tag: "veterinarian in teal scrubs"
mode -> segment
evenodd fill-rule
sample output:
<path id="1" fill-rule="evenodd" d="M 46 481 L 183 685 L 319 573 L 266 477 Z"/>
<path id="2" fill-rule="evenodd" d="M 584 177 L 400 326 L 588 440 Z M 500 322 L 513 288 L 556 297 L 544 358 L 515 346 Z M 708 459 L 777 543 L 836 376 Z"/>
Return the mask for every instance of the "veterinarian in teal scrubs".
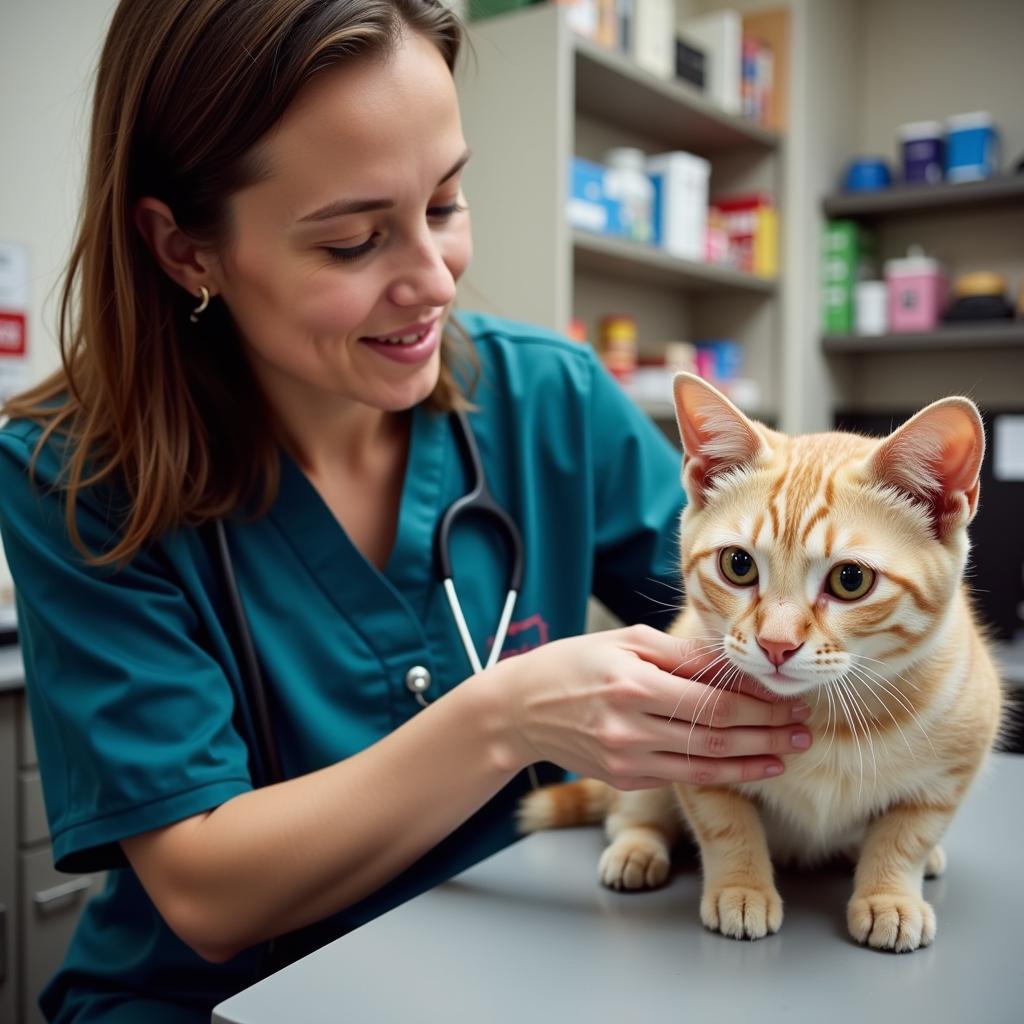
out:
<path id="1" fill-rule="evenodd" d="M 99 65 L 86 210 L 71 270 L 64 369 L 4 408 L 12 420 L 0 432 L 0 529 L 16 586 L 27 686 L 56 864 L 68 872 L 107 870 L 106 889 L 88 904 L 63 966 L 41 997 L 52 1021 L 205 1022 L 214 1004 L 259 977 L 268 940 L 279 938 L 277 956 L 303 954 L 512 842 L 515 805 L 536 762 L 545 781 L 570 769 L 629 786 L 698 777 L 729 781 L 780 762 L 766 754 L 789 712 L 752 697 L 740 697 L 737 734 L 727 757 L 682 757 L 705 685 L 686 677 L 702 659 L 652 628 L 581 635 L 591 592 L 629 622 L 666 626 L 678 601 L 674 530 L 682 506 L 678 454 L 606 374 L 589 349 L 527 325 L 450 311 L 471 248 L 460 175 L 468 157 L 450 72 L 460 37 L 451 13 L 429 0 L 382 4 L 282 0 L 271 7 L 246 0 L 121 0 Z M 525 570 L 501 662 L 473 673 L 434 568 L 433 537 L 442 512 L 471 487 L 448 412 L 465 407 L 492 493 L 523 534 Z M 231 616 L 206 527 L 222 520 L 263 674 L 285 781 L 254 789 Z M 508 551 L 490 527 L 468 519 L 451 538 L 456 585 L 477 651 L 488 652 L 507 591 Z M 425 709 L 406 685 L 411 669 L 430 674 Z"/>

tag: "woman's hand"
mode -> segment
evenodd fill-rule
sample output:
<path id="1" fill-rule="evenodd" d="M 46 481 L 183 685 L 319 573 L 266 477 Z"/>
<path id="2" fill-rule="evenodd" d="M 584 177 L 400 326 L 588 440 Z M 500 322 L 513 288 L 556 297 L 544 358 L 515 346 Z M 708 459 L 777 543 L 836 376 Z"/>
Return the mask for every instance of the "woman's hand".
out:
<path id="1" fill-rule="evenodd" d="M 722 664 L 720 656 L 700 651 L 706 644 L 675 638 L 644 625 L 631 627 L 560 640 L 502 662 L 478 677 L 482 684 L 488 676 L 508 722 L 512 748 L 523 765 L 546 760 L 585 776 L 599 778 L 622 790 L 648 788 L 672 782 L 711 784 L 758 780 L 782 773 L 784 765 L 777 755 L 809 748 L 810 732 L 799 723 L 810 713 L 806 705 L 783 701 L 746 676 L 721 689 L 696 680 L 702 674 L 712 680 Z"/>

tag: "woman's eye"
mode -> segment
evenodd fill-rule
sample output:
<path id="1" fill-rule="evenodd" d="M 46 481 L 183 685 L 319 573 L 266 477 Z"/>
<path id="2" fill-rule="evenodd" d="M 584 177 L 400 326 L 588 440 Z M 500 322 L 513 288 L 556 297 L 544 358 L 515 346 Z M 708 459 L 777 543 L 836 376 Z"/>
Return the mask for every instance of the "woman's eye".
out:
<path id="1" fill-rule="evenodd" d="M 370 252 L 377 247 L 377 235 L 372 235 L 366 241 L 356 246 L 350 247 L 337 247 L 327 246 L 325 249 L 332 259 L 343 262 L 356 259 Z"/>
<path id="2" fill-rule="evenodd" d="M 839 564 L 832 568 L 827 579 L 827 589 L 830 594 L 842 600 L 851 601 L 862 597 L 870 590 L 875 578 L 875 572 L 867 567 L 856 563 L 850 562 Z"/>
<path id="3" fill-rule="evenodd" d="M 428 208 L 427 213 L 430 218 L 441 220 L 447 219 L 457 213 L 465 211 L 466 207 L 458 202 L 454 202 L 450 204 L 435 206 Z"/>
<path id="4" fill-rule="evenodd" d="M 758 581 L 758 571 L 756 563 L 751 555 L 740 547 L 732 546 L 722 550 L 720 557 L 720 567 L 727 580 L 739 586 L 750 586 Z"/>

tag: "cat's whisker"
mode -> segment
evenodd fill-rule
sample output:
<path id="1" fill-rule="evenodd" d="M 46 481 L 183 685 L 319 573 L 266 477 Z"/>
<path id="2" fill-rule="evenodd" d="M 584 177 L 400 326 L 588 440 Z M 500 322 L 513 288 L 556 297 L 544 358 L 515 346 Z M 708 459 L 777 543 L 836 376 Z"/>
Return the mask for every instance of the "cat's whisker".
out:
<path id="1" fill-rule="evenodd" d="M 852 718 L 843 692 L 842 683 L 842 676 L 835 681 L 838 685 L 836 691 L 836 696 L 843 709 L 844 715 L 849 726 L 857 747 L 861 786 L 863 786 L 863 754 L 856 724 Z"/>
<path id="2" fill-rule="evenodd" d="M 828 745 L 822 752 L 818 760 L 814 765 L 812 770 L 817 768 L 826 761 L 834 743 L 838 721 L 838 714 L 833 722 L 833 713 L 835 708 L 830 688 L 827 683 L 825 686 L 819 689 L 819 694 L 823 690 L 828 702 L 828 717 L 826 722 L 825 731 L 827 736 L 829 733 L 829 727 L 832 727 Z"/>
<path id="3" fill-rule="evenodd" d="M 858 666 L 862 672 L 868 672 L 872 674 L 878 684 L 890 696 L 898 702 L 921 732 L 927 742 L 934 756 L 938 756 L 927 732 L 920 721 L 917 711 L 913 706 L 909 705 L 893 684 L 878 673 L 867 666 Z"/>
<path id="4" fill-rule="evenodd" d="M 685 694 L 681 693 L 668 720 L 670 724 L 674 720 Z M 708 667 L 712 667 L 722 661 L 728 661 L 726 654 L 722 653 L 712 661 Z M 695 675 L 689 678 L 699 681 L 698 677 L 705 669 L 701 668 Z M 672 674 L 680 668 L 686 663 L 684 661 L 674 670 Z"/>
<path id="5" fill-rule="evenodd" d="M 885 701 L 872 685 L 869 679 L 860 669 L 855 666 L 851 666 L 850 671 L 858 681 L 867 687 L 875 699 L 883 709 L 888 714 L 894 725 L 900 734 L 912 758 L 916 761 L 916 755 L 898 721 L 892 713 Z"/>
<path id="6" fill-rule="evenodd" d="M 863 661 L 869 661 L 881 665 L 886 668 L 891 672 L 891 668 L 884 662 L 878 659 L 871 658 L 865 655 L 855 652 L 847 652 L 850 657 L 854 659 L 859 659 Z M 900 673 L 893 673 L 894 678 L 898 680 L 903 684 L 917 691 L 919 687 Z M 868 666 L 861 666 L 866 668 Z"/>
<path id="7" fill-rule="evenodd" d="M 679 612 L 683 606 L 677 603 L 670 604 L 653 597 L 638 590 L 634 590 L 634 594 L 656 605 L 674 612 Z"/>
<path id="8" fill-rule="evenodd" d="M 678 587 L 665 580 L 651 577 L 646 577 L 644 582 L 650 582 L 674 591 L 681 595 L 685 595 L 685 591 L 682 587 Z"/>
<path id="9" fill-rule="evenodd" d="M 694 730 L 701 713 L 711 699 L 715 697 L 716 681 L 732 666 L 732 662 L 727 656 L 723 655 L 724 664 L 720 666 L 711 680 L 704 683 L 708 688 L 706 693 L 702 697 L 695 710 L 687 737 L 686 750 L 686 757 L 690 758 L 690 744 Z"/>
<path id="10" fill-rule="evenodd" d="M 855 712 L 864 726 L 870 754 L 872 760 L 874 777 L 872 792 L 876 792 L 878 785 L 878 770 L 871 733 L 870 710 L 864 702 L 862 696 L 858 694 L 855 688 L 849 684 L 847 675 L 842 675 L 841 684 L 846 691 Z"/>

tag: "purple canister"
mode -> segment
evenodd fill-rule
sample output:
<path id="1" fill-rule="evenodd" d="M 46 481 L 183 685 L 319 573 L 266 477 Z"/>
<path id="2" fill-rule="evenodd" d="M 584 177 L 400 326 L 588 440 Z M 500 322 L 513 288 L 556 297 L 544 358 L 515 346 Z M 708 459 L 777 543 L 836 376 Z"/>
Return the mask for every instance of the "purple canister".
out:
<path id="1" fill-rule="evenodd" d="M 903 125 L 900 129 L 904 182 L 908 184 L 932 184 L 942 181 L 944 164 L 944 132 L 942 123 L 934 121 L 923 121 Z"/>

